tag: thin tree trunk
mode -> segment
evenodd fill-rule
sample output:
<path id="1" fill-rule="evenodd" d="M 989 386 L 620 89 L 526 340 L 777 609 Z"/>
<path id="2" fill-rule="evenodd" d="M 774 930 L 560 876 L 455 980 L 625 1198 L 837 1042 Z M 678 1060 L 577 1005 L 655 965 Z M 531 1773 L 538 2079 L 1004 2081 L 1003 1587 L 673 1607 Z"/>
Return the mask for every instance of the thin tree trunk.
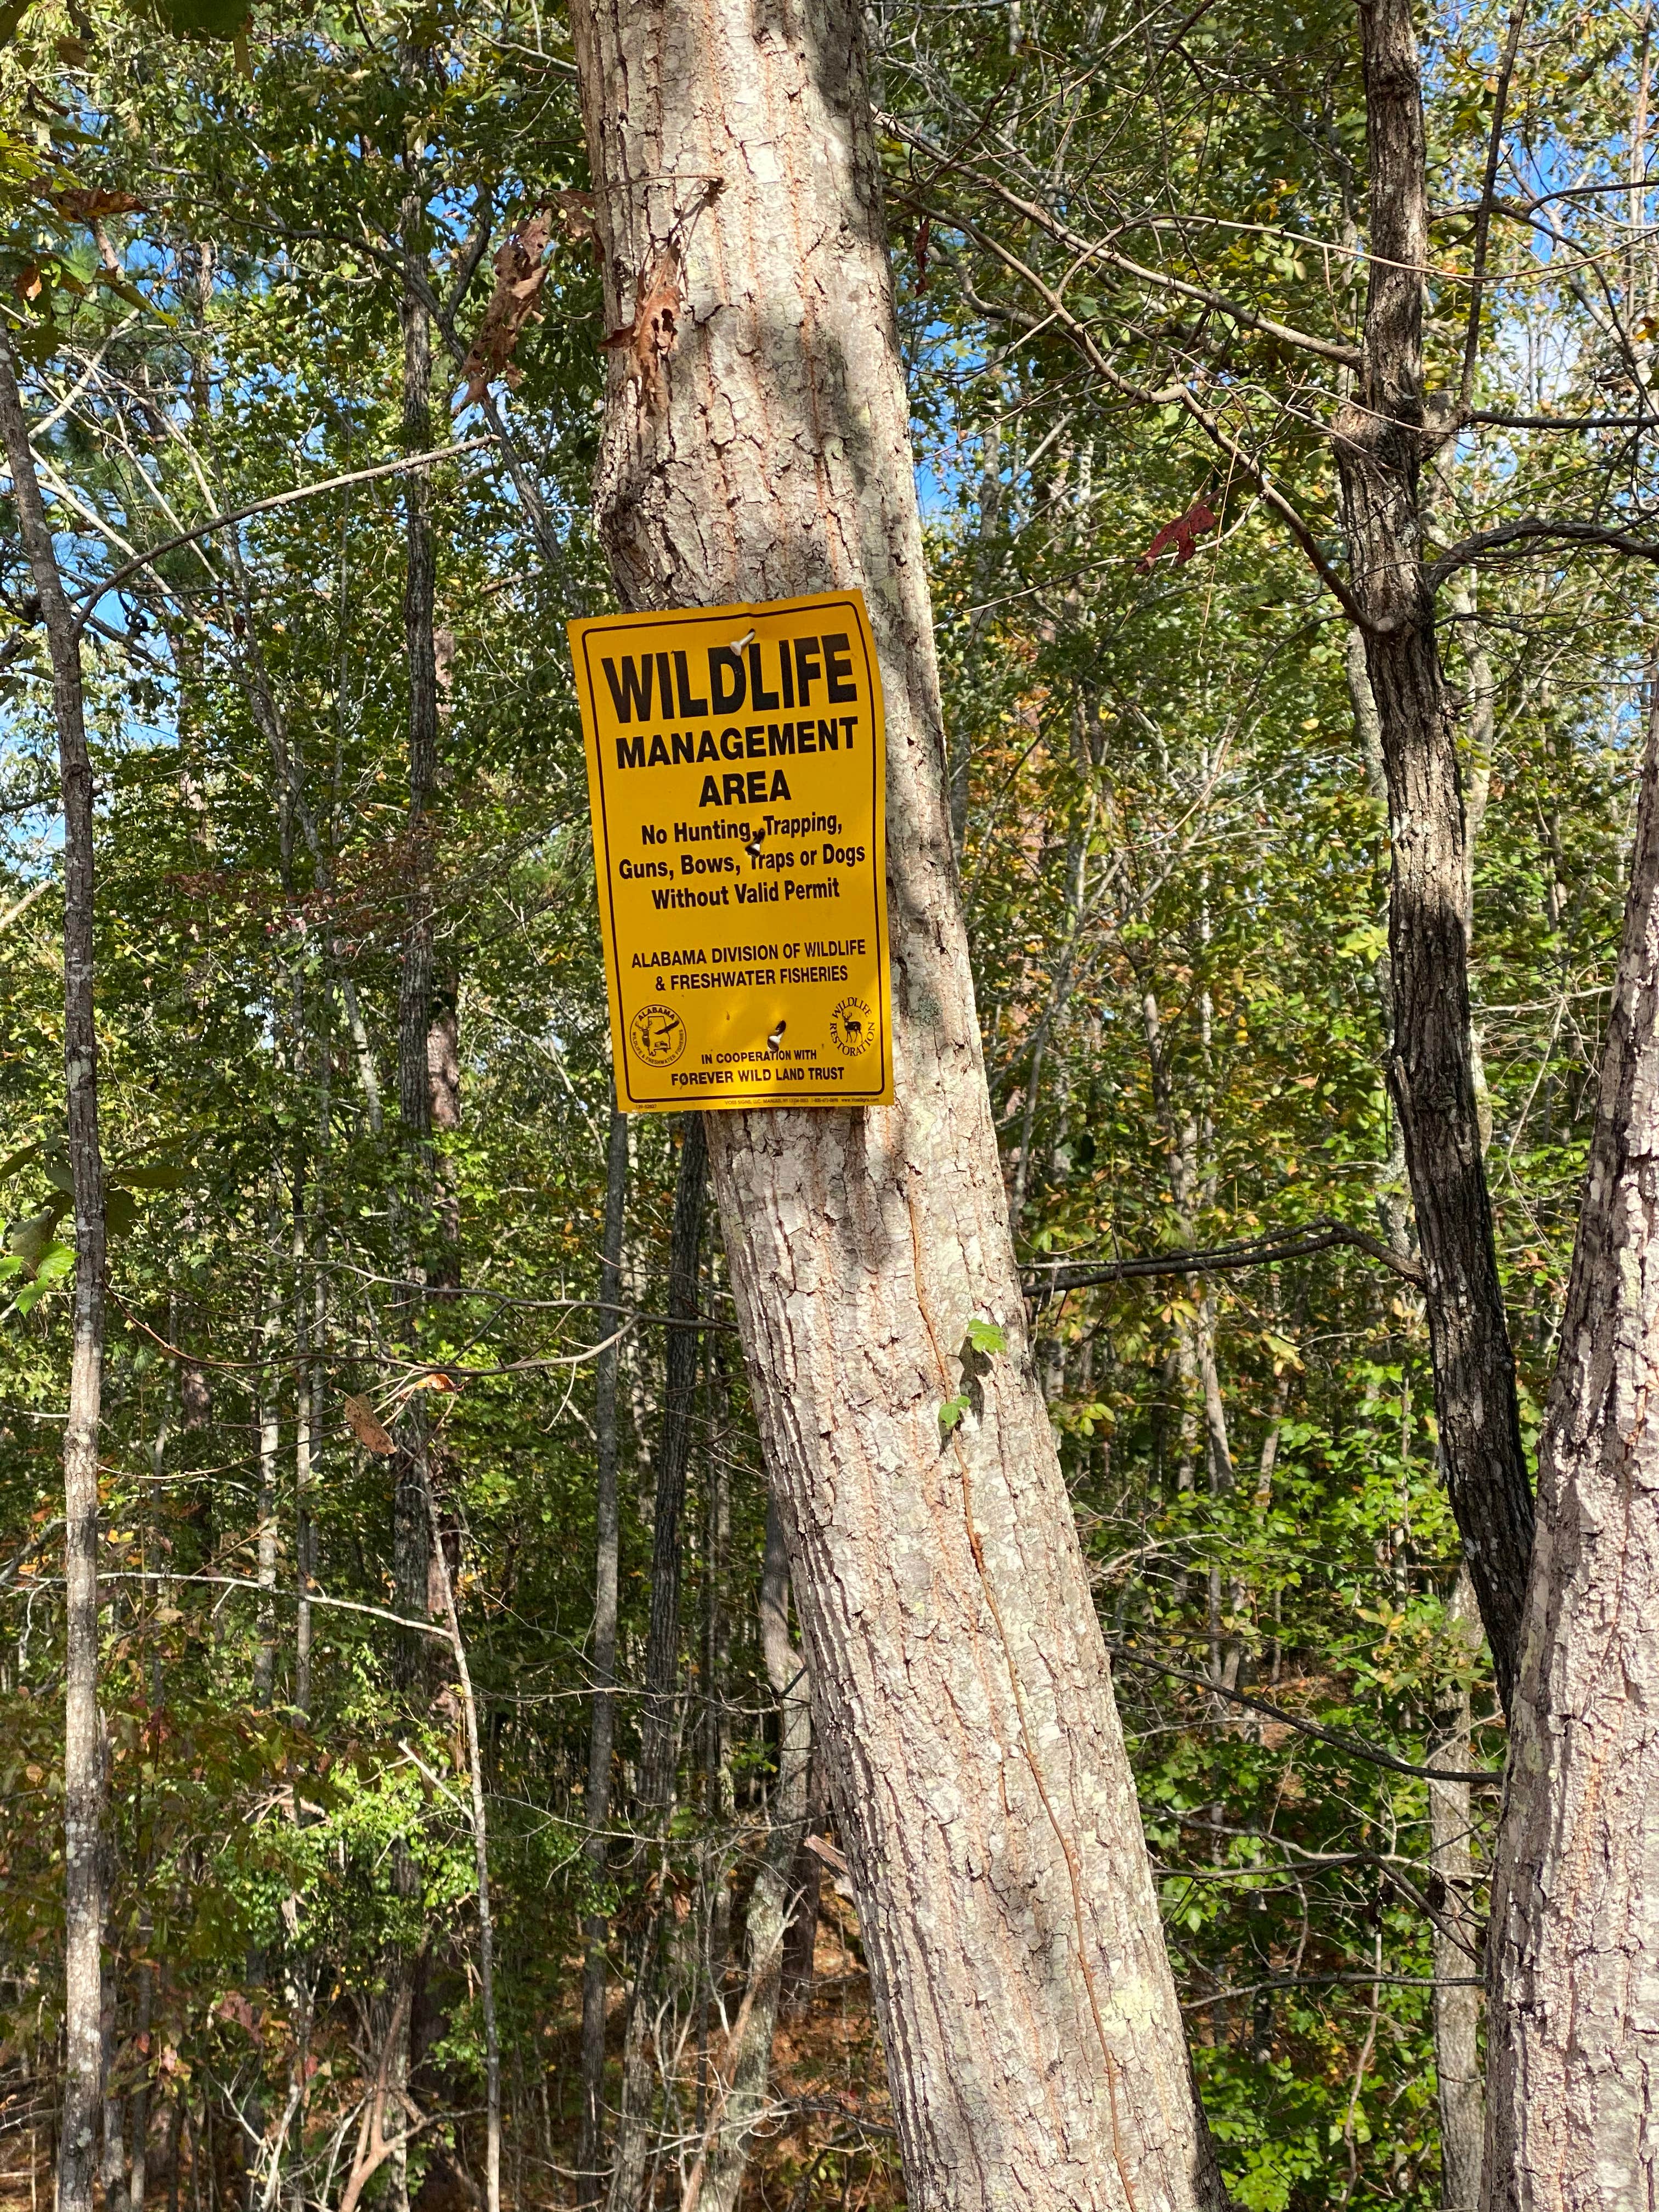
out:
<path id="1" fill-rule="evenodd" d="M 399 988 L 398 1103 L 404 1130 L 419 1143 L 430 1134 L 432 1115 L 428 1041 L 432 996 L 432 920 L 428 812 L 437 781 L 438 687 L 434 628 L 434 575 L 430 485 L 426 470 L 413 470 L 404 478 L 405 544 L 404 631 L 408 681 L 409 846 L 409 907 Z M 406 280 L 399 300 L 404 349 L 402 431 L 407 450 L 422 452 L 430 445 L 430 330 L 427 312 L 416 285 Z M 419 252 L 420 202 L 412 193 L 404 208 L 402 246 L 406 263 Z"/>
<path id="2" fill-rule="evenodd" d="M 277 1462 L 280 1441 L 280 1395 L 283 1374 L 277 1357 L 283 1316 L 276 1176 L 273 1168 L 267 1212 L 264 1312 L 261 1322 L 258 1419 L 258 1483 L 257 1504 L 257 1577 L 259 1591 L 252 1686 L 254 1705 L 263 1707 L 270 1705 L 274 1687 L 276 1644 L 276 1598 L 277 1558 Z"/>
<path id="3" fill-rule="evenodd" d="M 65 1635 L 64 1847 L 65 1875 L 64 2100 L 58 2171 L 58 2212 L 92 2212 L 102 2082 L 100 1960 L 107 1874 L 104 1735 L 98 1703 L 98 1441 L 105 1337 L 105 1194 L 98 1121 L 94 977 L 94 781 L 84 725 L 79 645 L 40 492 L 9 340 L 0 328 L 0 432 L 9 463 L 21 539 L 49 637 L 64 814 L 64 941 L 66 1104 L 76 1238 L 71 1370 L 63 1455 L 65 1502 Z"/>
<path id="4" fill-rule="evenodd" d="M 764 2118 L 792 1900 L 791 1874 L 805 1829 L 811 1737 L 806 1668 L 788 1633 L 789 1577 L 782 1522 L 775 1503 L 769 1504 L 759 1611 L 763 1657 L 769 1684 L 779 1700 L 780 1729 L 777 1772 L 767 1837 L 749 1901 L 746 1925 L 747 1988 L 715 2089 L 708 2136 L 684 2191 L 681 2212 L 734 2212 L 742 2189 L 754 2130 Z"/>
<path id="5" fill-rule="evenodd" d="M 1423 294 L 1428 260 L 1428 209 L 1419 56 L 1410 0 L 1376 0 L 1361 9 L 1370 163 L 1370 255 L 1362 369 L 1334 433 L 1356 599 L 1368 623 L 1364 653 L 1386 770 L 1393 860 L 1389 931 L 1394 1024 L 1389 1079 L 1402 1130 L 1422 1255 L 1443 1465 L 1507 1711 L 1513 1688 L 1534 1518 L 1480 1136 L 1470 1031 L 1464 899 L 1468 843 L 1453 705 L 1440 668 L 1431 598 L 1423 572 L 1422 469 L 1438 432 L 1425 418 L 1422 360 Z"/>
<path id="6" fill-rule="evenodd" d="M 1475 1911 L 1470 1784 L 1457 1782 L 1430 1784 L 1431 1899 L 1440 1916 L 1432 1930 L 1433 2022 L 1442 2158 L 1441 2203 L 1444 2212 L 1478 2212 L 1485 2112 L 1479 2039 L 1481 1991 L 1468 1983 L 1479 1970 L 1479 1917 Z M 1454 1637 L 1463 1644 L 1461 1673 L 1430 1741 L 1430 1765 L 1456 1772 L 1470 1768 L 1471 1700 L 1467 1670 L 1478 1658 L 1480 1634 L 1472 1580 L 1466 1565 L 1458 1573 L 1446 1615 Z"/>
<path id="7" fill-rule="evenodd" d="M 149 2075 L 147 2070 L 140 2075 L 131 2100 L 131 2153 L 127 2193 L 128 2212 L 144 2212 L 147 2187 L 149 2124 Z M 152 2014 L 154 1970 L 147 1960 L 137 1966 L 134 2036 L 139 2050 L 148 2057 Z M 139 1916 L 139 1941 L 147 1947 L 153 1933 L 147 1908 Z"/>
<path id="8" fill-rule="evenodd" d="M 661 1437 L 654 1483 L 653 1542 L 639 1788 L 642 1814 L 648 1822 L 666 1819 L 677 1759 L 679 1614 L 683 1567 L 682 1524 L 693 1422 L 699 1341 L 698 1270 L 708 1150 L 702 1116 L 684 1115 L 672 1224 Z"/>
<path id="9" fill-rule="evenodd" d="M 453 1582 L 429 1483 L 425 1492 L 434 1571 L 460 1688 L 469 1769 L 479 1939 L 479 1984 L 486 2055 L 486 2212 L 501 2212 L 501 2064 L 494 1977 L 494 1937 L 490 1897 L 486 1805 L 481 1741 L 469 1662 L 459 1626 Z"/>
<path id="10" fill-rule="evenodd" d="M 572 16 L 613 329 L 652 301 L 647 375 L 615 350 L 597 503 L 615 578 L 629 606 L 720 603 L 860 585 L 870 605 L 885 688 L 897 1101 L 891 1109 L 730 1112 L 707 1117 L 726 1254 L 770 1481 L 783 1518 L 817 1709 L 869 1955 L 913 2212 L 1020 2204 L 1028 2212 L 1176 2212 L 1220 2203 L 1221 2188 L 1198 2107 L 1103 1645 L 1045 1407 L 1033 1383 L 951 854 L 938 680 L 870 112 L 861 7 L 844 0 L 757 19 L 746 4 L 581 0 Z M 977 1353 L 966 1334 L 975 1318 L 1006 1330 L 1006 1354 Z M 974 1410 L 943 1436 L 939 1408 L 965 1385 Z"/>
<path id="11" fill-rule="evenodd" d="M 685 1496 L 697 1366 L 698 1265 L 708 1153 L 702 1116 L 682 1116 L 682 1139 L 671 1236 L 665 1384 L 660 1438 L 655 1468 L 652 1577 L 638 1784 L 639 1817 L 646 1837 L 661 1841 L 670 1817 L 678 1746 L 679 1607 L 682 1571 L 680 1527 Z M 617 2138 L 607 2201 L 611 2212 L 631 2212 L 638 2202 L 649 2154 L 650 2051 L 650 1991 L 659 1933 L 655 1919 L 641 1947 L 628 2012 Z"/>
<path id="12" fill-rule="evenodd" d="M 1529 1590 L 1488 1941 L 1488 2112 L 1484 2200 L 1490 2212 L 1608 2212 L 1659 2197 L 1659 2100 L 1652 2060 L 1655 1963 L 1659 1949 L 1659 1432 L 1649 1410 L 1659 1389 L 1659 684 L 1656 683 L 1618 973 L 1601 1068 L 1598 1109 L 1554 1380 L 1540 1446 L 1539 1538 Z"/>
<path id="13" fill-rule="evenodd" d="M 608 1879 L 611 1772 L 615 1733 L 620 1519 L 617 1464 L 617 1344 L 611 1343 L 596 1361 L 596 1592 L 592 1662 L 594 1683 L 586 1801 L 588 1832 L 584 1846 L 588 1881 L 597 1893 Z M 596 1906 L 586 1915 L 580 2058 L 581 2100 L 578 2159 L 578 2203 L 595 2206 L 603 2196 L 604 2107 L 603 2096 L 606 2021 L 608 1916 Z M 621 1328 L 622 1255 L 626 1212 L 629 1154 L 627 1119 L 612 1106 L 608 1138 L 599 1326 L 602 1335 L 613 1338 Z"/>

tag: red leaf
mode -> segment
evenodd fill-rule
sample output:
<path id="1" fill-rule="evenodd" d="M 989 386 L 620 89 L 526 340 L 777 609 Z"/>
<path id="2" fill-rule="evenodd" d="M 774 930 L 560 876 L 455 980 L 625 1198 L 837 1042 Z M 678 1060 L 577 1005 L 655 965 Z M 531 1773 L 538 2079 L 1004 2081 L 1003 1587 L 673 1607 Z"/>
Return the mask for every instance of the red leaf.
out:
<path id="1" fill-rule="evenodd" d="M 1196 537 L 1216 527 L 1219 520 L 1201 495 L 1182 516 L 1161 528 L 1136 566 L 1141 574 L 1150 570 L 1161 554 L 1171 545 L 1176 547 L 1176 566 L 1182 566 L 1194 556 Z"/>

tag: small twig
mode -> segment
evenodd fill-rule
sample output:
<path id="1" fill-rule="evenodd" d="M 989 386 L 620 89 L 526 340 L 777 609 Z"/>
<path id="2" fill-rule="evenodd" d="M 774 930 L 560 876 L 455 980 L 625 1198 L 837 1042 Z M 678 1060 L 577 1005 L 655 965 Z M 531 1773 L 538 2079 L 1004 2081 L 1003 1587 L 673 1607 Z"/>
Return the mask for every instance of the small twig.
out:
<path id="1" fill-rule="evenodd" d="M 1273 1264 L 1340 1247 L 1357 1249 L 1410 1282 L 1422 1284 L 1420 1266 L 1392 1252 L 1381 1241 L 1359 1230 L 1333 1221 L 1318 1221 L 1301 1230 L 1287 1230 L 1215 1247 L 1134 1257 L 1114 1262 L 1072 1264 L 1064 1261 L 1026 1262 L 1024 1271 L 1028 1278 L 1043 1275 L 1044 1280 L 1027 1283 L 1027 1295 L 1048 1297 L 1068 1291 L 1119 1281 L 1164 1276 L 1217 1273 Z"/>
<path id="2" fill-rule="evenodd" d="M 1525 11 L 1524 0 L 1511 13 L 1507 40 L 1496 88 L 1493 114 L 1480 202 L 1476 216 L 1469 298 L 1458 410 L 1460 418 L 1466 416 L 1472 402 L 1474 381 L 1479 351 L 1481 312 L 1492 214 L 1510 88 Z"/>
<path id="3" fill-rule="evenodd" d="M 222 528 L 295 502 L 356 484 L 444 462 L 495 441 L 493 430 L 468 440 L 297 487 L 220 514 L 138 555 L 83 594 L 76 630 L 85 627 L 98 600 L 120 586 L 125 579 L 169 554 Z"/>
<path id="4" fill-rule="evenodd" d="M 1434 1781 L 1493 1785 L 1502 1784 L 1503 1770 L 1455 1771 L 1418 1765 L 1363 1743 L 1360 1740 L 1306 1720 L 1275 1705 L 1146 1656 L 1108 1639 L 1105 1647 L 1113 1658 L 1155 1671 L 1215 1696 L 1251 1710 L 1331 1745 L 1368 1763 L 1410 1777 Z"/>

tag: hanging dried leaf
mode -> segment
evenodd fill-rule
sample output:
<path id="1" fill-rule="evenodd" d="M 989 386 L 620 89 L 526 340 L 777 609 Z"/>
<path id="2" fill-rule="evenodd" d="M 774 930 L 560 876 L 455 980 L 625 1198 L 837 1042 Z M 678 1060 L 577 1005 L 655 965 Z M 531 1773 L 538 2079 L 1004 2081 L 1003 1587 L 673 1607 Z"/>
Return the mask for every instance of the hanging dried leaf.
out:
<path id="1" fill-rule="evenodd" d="M 107 190 L 70 186 L 61 189 L 50 195 L 53 206 L 67 219 L 91 223 L 106 216 L 143 211 L 145 204 L 130 193 Z"/>
<path id="2" fill-rule="evenodd" d="M 367 1401 L 360 1396 L 348 1396 L 343 1402 L 344 1417 L 355 1437 L 370 1452 L 377 1456 L 389 1456 L 397 1449 L 394 1441 Z"/>
<path id="3" fill-rule="evenodd" d="M 1185 514 L 1161 528 L 1137 565 L 1141 574 L 1149 571 L 1162 553 L 1173 544 L 1176 548 L 1176 566 L 1182 565 L 1194 556 L 1196 537 L 1217 526 L 1218 518 L 1201 496 Z"/>
<path id="4" fill-rule="evenodd" d="M 461 370 L 468 382 L 459 407 L 472 404 L 483 398 L 489 384 L 500 377 L 516 386 L 522 374 L 512 362 L 514 349 L 526 325 L 540 315 L 539 298 L 547 274 L 545 256 L 551 233 L 550 214 L 545 208 L 538 210 L 520 228 L 511 234 L 495 255 L 495 287 Z"/>
<path id="5" fill-rule="evenodd" d="M 603 343 L 606 349 L 629 349 L 629 374 L 653 405 L 661 397 L 660 363 L 673 349 L 678 339 L 683 300 L 681 262 L 678 248 L 672 246 L 658 258 L 641 283 L 633 325 L 611 333 Z"/>
<path id="6" fill-rule="evenodd" d="M 554 196 L 567 241 L 575 245 L 591 245 L 599 256 L 599 237 L 593 193 L 567 188 Z"/>

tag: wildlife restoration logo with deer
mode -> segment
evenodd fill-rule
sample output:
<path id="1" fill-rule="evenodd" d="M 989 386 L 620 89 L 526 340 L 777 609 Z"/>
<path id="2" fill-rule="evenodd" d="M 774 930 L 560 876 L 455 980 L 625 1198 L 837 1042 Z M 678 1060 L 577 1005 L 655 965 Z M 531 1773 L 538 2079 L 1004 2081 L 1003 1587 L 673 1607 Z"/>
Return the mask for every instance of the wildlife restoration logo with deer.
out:
<path id="1" fill-rule="evenodd" d="M 864 599 L 855 591 L 770 603 L 574 622 L 568 625 L 581 707 L 618 1103 L 629 1112 L 782 1104 L 887 1103 L 893 1098 L 884 853 L 884 727 L 879 673 Z"/>

